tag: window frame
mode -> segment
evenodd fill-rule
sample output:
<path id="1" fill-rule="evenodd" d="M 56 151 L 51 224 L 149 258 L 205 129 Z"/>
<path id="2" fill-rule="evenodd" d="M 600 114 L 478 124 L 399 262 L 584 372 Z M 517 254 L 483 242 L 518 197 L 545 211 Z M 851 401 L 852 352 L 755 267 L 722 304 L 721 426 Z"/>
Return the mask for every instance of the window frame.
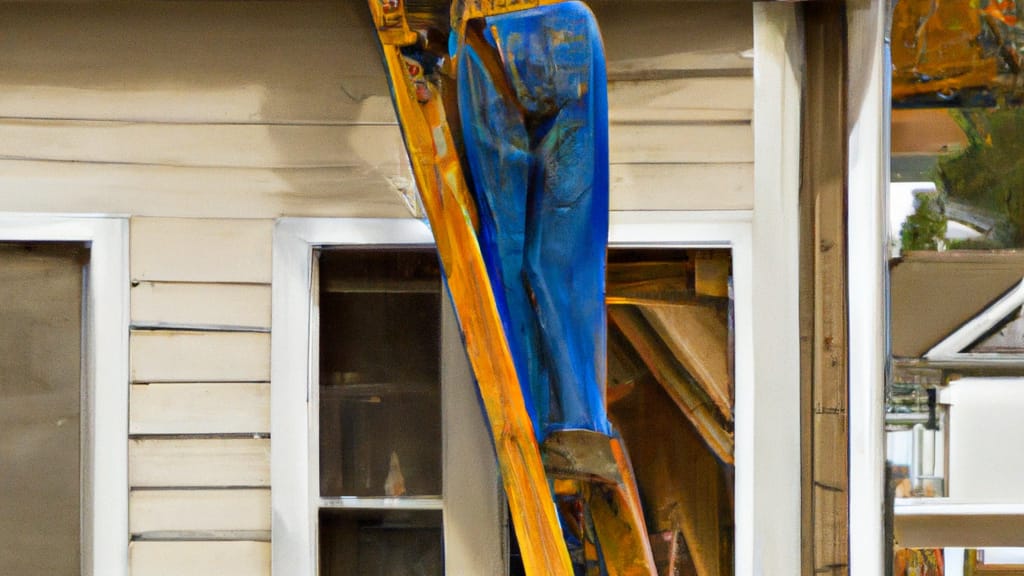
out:
<path id="1" fill-rule="evenodd" d="M 83 403 L 84 437 L 82 441 L 82 573 L 86 576 L 127 576 L 129 543 L 128 506 L 129 283 L 128 235 L 128 218 L 63 215 L 7 213 L 0 212 L 0 242 L 81 242 L 89 248 L 89 262 L 84 281 L 83 367 Z"/>
<path id="2" fill-rule="evenodd" d="M 848 199 L 847 207 L 848 245 L 849 391 L 848 409 L 849 427 L 849 551 L 850 576 L 874 576 L 885 573 L 885 484 L 884 385 L 888 366 L 887 253 L 887 209 L 889 170 L 889 85 L 887 69 L 886 33 L 890 6 L 888 1 L 852 0 L 847 3 L 848 140 L 847 179 Z"/>
<path id="3" fill-rule="evenodd" d="M 274 234 L 271 349 L 271 444 L 272 574 L 305 575 L 318 574 L 318 510 L 322 508 L 319 494 L 318 395 L 316 371 L 318 364 L 318 331 L 314 297 L 318 271 L 314 264 L 315 250 L 340 246 L 390 247 L 411 246 L 434 246 L 433 236 L 425 223 L 418 219 L 360 218 L 284 218 L 277 221 Z M 506 544 L 502 538 L 487 538 L 488 527 L 474 526 L 455 534 L 449 518 L 468 507 L 447 505 L 451 485 L 472 477 L 468 473 L 454 482 L 445 476 L 442 498 L 353 498 L 330 508 L 365 509 L 443 510 L 446 565 L 463 561 L 476 565 L 505 566 Z M 454 345 L 461 351 L 461 341 L 447 305 L 443 305 L 441 323 L 442 375 L 472 386 L 472 379 L 458 361 L 445 365 Z M 449 426 L 443 426 L 443 471 L 451 470 L 453 454 L 472 456 L 490 450 L 490 439 L 481 426 L 480 437 L 462 438 L 467 434 L 450 434 Z M 467 502 L 492 509 L 494 534 L 503 536 L 500 527 L 506 523 L 495 464 L 482 469 L 494 480 L 490 485 L 471 486 L 479 491 Z M 450 399 L 442 388 L 442 416 L 472 408 L 473 414 L 462 413 L 465 418 L 478 415 L 475 395 L 461 394 L 468 402 Z"/>
<path id="4" fill-rule="evenodd" d="M 315 398 L 311 370 L 317 360 L 314 348 L 316 326 L 312 320 L 313 250 L 334 245 L 371 245 L 434 244 L 427 224 L 415 219 L 341 219 L 285 218 L 277 221 L 274 237 L 271 402 L 272 565 L 272 574 L 317 574 L 316 514 L 313 504 L 319 491 L 317 469 L 310 463 L 319 456 L 311 426 L 315 426 L 311 400 Z M 737 574 L 753 573 L 756 542 L 771 543 L 773 531 L 755 531 L 754 505 L 758 500 L 788 498 L 798 504 L 799 494 L 783 495 L 757 483 L 761 474 L 754 459 L 754 440 L 758 434 L 788 423 L 787 415 L 756 408 L 754 393 L 753 332 L 753 249 L 750 211 L 701 211 L 611 212 L 608 246 L 696 249 L 730 249 L 733 263 L 735 342 L 735 547 Z"/>

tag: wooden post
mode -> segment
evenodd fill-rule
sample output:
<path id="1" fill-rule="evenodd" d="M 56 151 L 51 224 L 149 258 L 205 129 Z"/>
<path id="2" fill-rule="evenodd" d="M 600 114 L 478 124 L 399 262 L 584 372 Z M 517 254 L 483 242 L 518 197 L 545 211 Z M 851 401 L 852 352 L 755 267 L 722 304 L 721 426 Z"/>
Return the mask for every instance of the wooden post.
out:
<path id="1" fill-rule="evenodd" d="M 849 552 L 848 521 L 848 439 L 846 230 L 845 51 L 844 5 L 838 3 L 811 3 L 804 5 L 805 25 L 806 71 L 801 193 L 801 344 L 803 487 L 803 574 L 848 574 Z"/>

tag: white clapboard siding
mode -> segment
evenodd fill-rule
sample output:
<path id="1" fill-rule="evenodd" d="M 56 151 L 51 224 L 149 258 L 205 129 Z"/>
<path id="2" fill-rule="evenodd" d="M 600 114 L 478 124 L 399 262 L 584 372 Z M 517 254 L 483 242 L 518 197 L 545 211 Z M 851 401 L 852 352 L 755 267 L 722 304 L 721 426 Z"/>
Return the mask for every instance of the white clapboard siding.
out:
<path id="1" fill-rule="evenodd" d="M 171 331 L 133 330 L 130 337 L 131 371 L 132 382 L 269 382 L 270 358 L 270 333 L 240 332 Z"/>
<path id="2" fill-rule="evenodd" d="M 271 528 L 270 501 L 270 489 L 240 489 L 236 490 L 135 490 L 131 492 L 129 503 L 130 532 L 136 536 L 156 538 L 176 533 L 249 533 L 268 532 Z"/>
<path id="3" fill-rule="evenodd" d="M 130 403 L 130 433 L 146 435 L 165 434 L 205 434 L 270 433 L 270 394 L 269 383 L 176 383 L 171 384 L 139 384 L 131 386 Z"/>
<path id="4" fill-rule="evenodd" d="M 750 123 L 742 122 L 734 124 L 652 125 L 612 124 L 609 134 L 610 160 L 611 164 L 634 163 L 724 163 L 753 162 L 753 135 Z"/>
<path id="5" fill-rule="evenodd" d="M 157 326 L 162 325 L 185 326 L 212 326 L 269 329 L 271 313 L 271 289 L 270 285 L 246 284 L 139 282 L 131 288 L 131 320 L 133 325 Z"/>
<path id="6" fill-rule="evenodd" d="M 340 2 L 152 2 L 0 3 L 0 55 L 0 117 L 126 120 L 148 122 L 291 123 L 395 123 L 395 119 L 365 1 L 347 0 Z"/>
<path id="7" fill-rule="evenodd" d="M 404 163 L 398 173 L 384 173 L 362 167 L 275 169 L 263 168 L 177 167 L 130 164 L 0 160 L 0 211 L 119 213 L 146 216 L 213 218 L 274 218 L 284 216 L 350 217 L 409 217 L 407 198 L 415 193 L 408 165 Z"/>
<path id="8" fill-rule="evenodd" d="M 24 160 L 45 160 L 216 167 L 280 167 L 361 166 L 387 174 L 400 174 L 408 160 L 398 126 L 357 126 L 301 127 L 289 126 L 133 124 L 116 122 L 44 121 L 0 121 L 0 157 Z M 611 125 L 609 140 L 612 161 L 691 162 L 695 161 L 728 162 L 753 161 L 752 131 L 748 122 L 722 125 L 699 123 L 679 125 Z"/>
<path id="9" fill-rule="evenodd" d="M 730 164 L 613 164 L 610 168 L 610 208 L 615 211 L 640 210 L 748 210 L 753 208 L 753 163 L 734 163 Z"/>
<path id="10" fill-rule="evenodd" d="M 628 122 L 669 123 L 702 121 L 706 122 L 723 121 L 750 121 L 752 116 L 753 96 L 753 77 L 743 77 L 693 78 L 633 81 L 613 81 L 608 84 L 609 120 L 613 123 Z"/>
<path id="11" fill-rule="evenodd" d="M 133 218 L 131 222 L 131 278 L 136 281 L 270 283 L 273 222 L 269 220 L 187 219 L 155 218 Z"/>
<path id="12" fill-rule="evenodd" d="M 680 2 L 599 0 L 589 3 L 598 20 L 604 40 L 609 76 L 613 79 L 624 74 L 664 71 L 681 71 L 721 69 L 751 69 L 753 62 L 749 52 L 753 46 L 753 11 L 749 2 Z"/>
<path id="13" fill-rule="evenodd" d="M 144 438 L 129 440 L 129 479 L 131 487 L 268 487 L 270 478 L 270 444 L 267 438 L 194 438 L 182 439 L 178 438 L 158 439 Z"/>
<path id="14" fill-rule="evenodd" d="M 204 542 L 200 541 L 168 542 L 137 541 L 130 544 L 129 553 L 129 568 L 132 576 L 270 576 L 271 570 L 270 563 L 271 545 L 267 542 L 239 541 L 235 542 Z"/>
<path id="15" fill-rule="evenodd" d="M 55 120 L 0 120 L 0 159 L 94 162 L 199 167 L 274 168 L 331 167 L 359 167 L 384 173 L 399 173 L 406 161 L 400 130 L 396 125 L 337 125 L 167 124 L 112 121 Z"/>

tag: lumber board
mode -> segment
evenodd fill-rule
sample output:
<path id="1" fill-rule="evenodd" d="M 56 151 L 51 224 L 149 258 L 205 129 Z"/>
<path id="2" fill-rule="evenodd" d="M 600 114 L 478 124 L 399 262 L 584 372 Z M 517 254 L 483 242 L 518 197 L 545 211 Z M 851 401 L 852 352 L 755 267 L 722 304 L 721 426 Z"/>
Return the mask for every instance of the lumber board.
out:
<path id="1" fill-rule="evenodd" d="M 273 221 L 266 220 L 139 218 L 132 218 L 130 229 L 131 255 L 131 277 L 133 281 L 270 283 Z"/>
<path id="2" fill-rule="evenodd" d="M 135 536 L 147 536 L 178 532 L 183 533 L 222 532 L 255 532 L 271 530 L 271 514 L 270 489 L 242 489 L 238 490 L 135 490 L 131 492 L 129 502 L 130 532 Z"/>
<path id="3" fill-rule="evenodd" d="M 656 331 L 673 355 L 699 383 L 727 420 L 733 420 L 733 389 L 729 368 L 729 328 L 717 310 L 706 306 L 684 305 L 660 305 L 646 304 L 638 307 L 645 318 Z"/>
<path id="4" fill-rule="evenodd" d="M 231 487 L 269 487 L 270 475 L 270 441 L 266 438 L 139 438 L 129 440 L 129 481 L 132 488 Z"/>
<path id="5" fill-rule="evenodd" d="M 270 333 L 238 332 L 213 332 L 132 330 L 130 339 L 131 373 L 132 382 L 143 383 L 164 382 L 269 382 Z"/>
<path id="6" fill-rule="evenodd" d="M 162 325 L 187 326 L 236 327 L 258 329 L 269 329 L 271 313 L 271 286 L 262 284 L 139 282 L 131 288 L 131 321 L 133 325 L 157 326 Z"/>
<path id="7" fill-rule="evenodd" d="M 271 570 L 270 564 L 271 548 L 270 543 L 249 541 L 225 542 L 206 542 L 202 541 L 182 542 L 161 542 L 137 541 L 129 545 L 129 563 L 130 573 L 134 576 L 180 576 L 184 574 L 192 576 L 270 576 Z"/>
<path id="8" fill-rule="evenodd" d="M 265 383 L 176 383 L 172 384 L 137 384 L 131 386 L 130 399 L 130 418 L 129 433 L 146 435 L 159 434 L 226 434 L 252 433 L 267 434 L 270 429 L 270 385 Z"/>
<path id="9" fill-rule="evenodd" d="M 265 168 L 183 167 L 78 162 L 0 160 L 0 188 L 11 193 L 0 195 L 0 211 L 124 214 L 189 218 L 275 218 L 284 216 L 335 217 L 409 217 L 409 198 L 416 194 L 406 162 L 398 173 L 387 173 L 362 167 L 277 169 Z"/>

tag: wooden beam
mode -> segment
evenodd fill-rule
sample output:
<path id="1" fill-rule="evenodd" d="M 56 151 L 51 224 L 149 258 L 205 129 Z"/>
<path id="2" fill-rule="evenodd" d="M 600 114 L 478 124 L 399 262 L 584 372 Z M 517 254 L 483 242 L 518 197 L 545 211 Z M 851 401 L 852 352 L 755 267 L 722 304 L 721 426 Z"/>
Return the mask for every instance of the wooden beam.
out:
<path id="1" fill-rule="evenodd" d="M 845 171 L 845 52 L 843 43 L 835 40 L 844 37 L 844 8 L 831 2 L 805 5 L 806 87 L 803 133 L 801 204 L 801 306 L 802 378 L 803 519 L 802 570 L 804 574 L 848 574 L 849 557 L 848 516 L 848 446 L 847 383 Z"/>

